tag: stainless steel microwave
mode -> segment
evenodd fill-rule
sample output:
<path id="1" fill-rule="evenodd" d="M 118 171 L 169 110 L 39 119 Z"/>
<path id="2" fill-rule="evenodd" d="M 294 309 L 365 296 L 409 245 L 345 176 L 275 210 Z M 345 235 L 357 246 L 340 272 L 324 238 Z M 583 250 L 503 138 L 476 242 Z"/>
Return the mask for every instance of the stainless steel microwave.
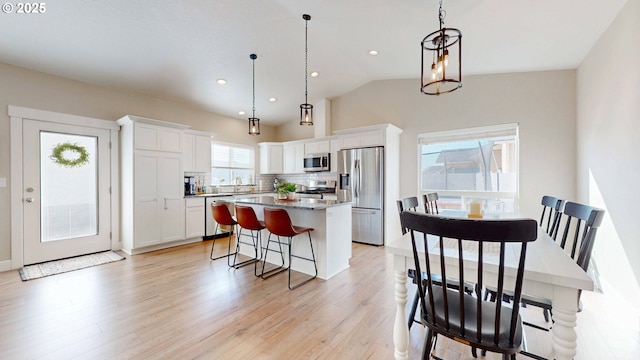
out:
<path id="1" fill-rule="evenodd" d="M 306 154 L 304 157 L 304 172 L 309 172 L 330 171 L 330 153 L 323 153 L 321 154 Z"/>

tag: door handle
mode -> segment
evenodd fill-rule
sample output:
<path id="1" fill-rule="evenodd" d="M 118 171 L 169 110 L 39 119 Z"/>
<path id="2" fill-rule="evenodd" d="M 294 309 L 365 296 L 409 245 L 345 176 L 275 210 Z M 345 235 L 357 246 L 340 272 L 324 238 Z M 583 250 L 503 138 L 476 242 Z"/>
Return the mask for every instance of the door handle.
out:
<path id="1" fill-rule="evenodd" d="M 359 176 L 360 171 L 359 168 L 359 162 L 358 160 L 354 160 L 354 169 L 356 170 L 356 174 L 354 174 L 354 197 L 358 197 L 360 177 Z"/>
<path id="2" fill-rule="evenodd" d="M 26 197 L 25 202 L 30 203 L 31 203 L 35 200 L 32 198 L 27 198 Z"/>

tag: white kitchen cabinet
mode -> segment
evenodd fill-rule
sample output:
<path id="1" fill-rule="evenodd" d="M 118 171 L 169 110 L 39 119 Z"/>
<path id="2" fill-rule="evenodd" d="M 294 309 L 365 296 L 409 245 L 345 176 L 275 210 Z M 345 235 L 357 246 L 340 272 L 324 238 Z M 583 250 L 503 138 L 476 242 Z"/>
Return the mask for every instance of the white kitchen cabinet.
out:
<path id="1" fill-rule="evenodd" d="M 330 151 L 330 141 L 328 140 L 323 140 L 319 141 L 311 141 L 304 144 L 305 150 L 304 148 L 304 153 L 307 154 L 318 154 L 329 153 Z"/>
<path id="2" fill-rule="evenodd" d="M 189 131 L 183 133 L 182 137 L 183 147 L 183 170 L 186 172 L 209 172 L 211 169 L 211 135 L 202 135 L 193 133 Z"/>
<path id="3" fill-rule="evenodd" d="M 282 143 L 259 143 L 260 157 L 260 174 L 282 174 L 283 170 L 283 147 Z"/>
<path id="4" fill-rule="evenodd" d="M 135 156 L 134 163 L 134 176 L 136 180 L 134 187 L 134 230 L 133 247 L 138 248 L 161 243 L 184 239 L 184 215 L 183 184 L 180 177 L 181 171 L 181 154 L 144 151 L 138 151 Z"/>
<path id="5" fill-rule="evenodd" d="M 334 139 L 330 140 L 330 171 L 333 172 L 337 172 L 338 164 L 338 160 L 337 153 L 340 149 L 340 139 Z"/>
<path id="6" fill-rule="evenodd" d="M 202 197 L 195 197 L 193 198 L 185 198 L 185 238 L 202 237 L 205 235 L 205 199 Z"/>
<path id="7" fill-rule="evenodd" d="M 283 163 L 283 174 L 299 174 L 304 172 L 304 166 L 305 144 L 302 143 L 290 144 L 285 143 L 283 146 Z"/>
<path id="8" fill-rule="evenodd" d="M 121 228 L 122 250 L 130 254 L 150 251 L 178 244 L 185 239 L 185 222 L 183 169 L 182 165 L 183 155 L 181 151 L 176 151 L 182 144 L 182 132 L 187 126 L 131 116 L 125 116 L 119 120 L 121 141 Z M 149 150 L 145 148 L 154 148 L 157 150 Z"/>
<path id="9" fill-rule="evenodd" d="M 385 133 L 383 129 L 376 129 L 374 130 L 360 131 L 346 134 L 341 136 L 341 149 L 353 148 L 357 148 L 373 146 L 385 146 Z"/>
<path id="10" fill-rule="evenodd" d="M 182 132 L 181 128 L 168 127 L 149 124 L 149 123 L 136 121 L 134 124 L 135 128 L 135 138 L 134 143 L 135 149 L 146 150 L 151 150 L 173 152 L 182 152 Z"/>

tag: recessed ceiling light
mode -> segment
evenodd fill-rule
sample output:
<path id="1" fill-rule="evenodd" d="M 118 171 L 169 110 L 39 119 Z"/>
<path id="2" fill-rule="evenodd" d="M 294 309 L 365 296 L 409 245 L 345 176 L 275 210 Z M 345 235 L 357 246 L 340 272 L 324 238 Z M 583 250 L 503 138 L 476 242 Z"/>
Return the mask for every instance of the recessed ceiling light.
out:
<path id="1" fill-rule="evenodd" d="M 271 102 L 276 102 L 277 100 L 277 98 L 275 97 L 270 97 L 269 100 Z"/>
<path id="2" fill-rule="evenodd" d="M 227 81 L 225 79 L 221 78 L 219 79 L 217 79 L 217 83 L 221 85 L 227 84 L 226 83 Z"/>
<path id="3" fill-rule="evenodd" d="M 238 114 L 241 115 L 245 115 L 245 111 L 239 111 Z"/>
<path id="4" fill-rule="evenodd" d="M 310 76 L 313 77 L 317 77 L 319 76 L 319 72 L 315 71 L 314 71 L 310 73 Z"/>
<path id="5" fill-rule="evenodd" d="M 378 51 L 374 50 L 370 50 L 369 53 L 370 55 L 374 56 L 378 55 Z"/>

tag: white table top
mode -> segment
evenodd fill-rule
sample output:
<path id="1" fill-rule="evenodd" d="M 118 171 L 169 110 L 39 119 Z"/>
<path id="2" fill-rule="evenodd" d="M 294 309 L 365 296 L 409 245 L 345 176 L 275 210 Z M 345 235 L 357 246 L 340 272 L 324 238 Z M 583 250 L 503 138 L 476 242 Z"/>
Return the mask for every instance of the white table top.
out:
<path id="1" fill-rule="evenodd" d="M 557 243 L 539 227 L 537 240 L 528 244 L 524 275 L 526 292 L 526 283 L 531 281 L 584 290 L 593 290 L 594 285 L 592 280 L 563 250 Z M 413 259 L 410 232 L 385 245 L 387 253 L 404 256 L 409 259 Z M 514 248 L 506 253 L 506 271 L 514 270 L 517 263 Z M 485 262 L 492 263 L 491 257 L 485 255 Z M 470 256 L 469 263 L 475 262 L 477 258 Z M 491 266 L 485 266 L 485 271 L 491 271 Z M 433 252 L 433 244 L 437 241 L 429 241 Z M 508 246 L 520 246 L 512 244 Z M 408 266 L 413 267 L 410 263 Z"/>

